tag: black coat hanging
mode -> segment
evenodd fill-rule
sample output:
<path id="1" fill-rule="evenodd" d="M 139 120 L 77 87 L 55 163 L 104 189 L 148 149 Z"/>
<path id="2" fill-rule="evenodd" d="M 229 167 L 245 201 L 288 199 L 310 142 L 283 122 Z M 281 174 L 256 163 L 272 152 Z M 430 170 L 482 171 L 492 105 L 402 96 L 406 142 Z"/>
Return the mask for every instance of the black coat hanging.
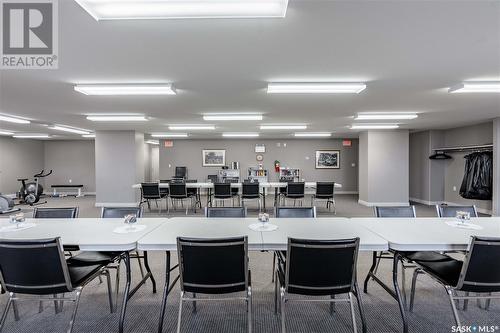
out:
<path id="1" fill-rule="evenodd" d="M 463 198 L 481 200 L 492 200 L 493 161 L 493 152 L 476 152 L 463 157 L 466 159 L 465 172 L 460 190 L 460 194 Z"/>

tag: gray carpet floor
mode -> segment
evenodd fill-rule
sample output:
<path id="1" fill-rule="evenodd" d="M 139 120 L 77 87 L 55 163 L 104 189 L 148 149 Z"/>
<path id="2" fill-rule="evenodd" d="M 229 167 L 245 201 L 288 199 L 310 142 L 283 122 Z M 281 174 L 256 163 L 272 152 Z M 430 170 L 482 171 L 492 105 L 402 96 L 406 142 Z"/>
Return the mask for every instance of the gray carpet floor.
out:
<path id="1" fill-rule="evenodd" d="M 410 332 L 451 332 L 454 324 L 450 306 L 444 289 L 427 277 L 421 277 L 418 284 L 418 290 L 414 313 L 408 313 Z M 182 322 L 182 332 L 246 332 L 246 315 L 244 302 L 233 302 L 223 303 L 199 303 L 197 314 L 191 314 L 191 304 L 186 304 Z M 273 292 L 274 285 L 271 281 L 272 254 L 253 251 L 250 255 L 250 268 L 252 272 L 254 324 L 254 332 L 279 332 L 280 326 L 279 317 L 274 315 Z M 352 332 L 349 309 L 347 304 L 338 304 L 336 313 L 330 317 L 328 305 L 315 303 L 292 303 L 286 306 L 288 332 Z M 165 253 L 150 253 L 150 264 L 159 287 L 158 293 L 153 294 L 149 282 L 130 300 L 126 320 L 126 332 L 156 332 L 165 273 Z M 86 287 L 83 292 L 74 331 L 87 333 L 116 332 L 118 327 L 118 314 L 109 314 L 105 284 L 101 284 L 96 280 Z M 55 315 L 52 303 L 47 302 L 43 313 L 38 313 L 38 302 L 26 301 L 19 304 L 21 320 L 15 323 L 13 313 L 9 313 L 4 332 L 14 333 L 29 332 L 65 332 L 72 310 L 72 304 L 66 304 L 63 312 Z M 382 288 L 371 282 L 368 294 L 362 294 L 369 332 L 379 333 L 402 332 L 401 320 L 397 304 Z M 500 301 L 493 301 L 490 311 L 479 309 L 473 301 L 469 306 L 468 311 L 459 311 L 464 325 L 475 325 L 500 326 Z M 83 198 L 50 198 L 46 207 L 80 206 L 80 217 L 97 217 L 100 210 L 94 207 L 95 198 L 91 196 Z M 372 216 L 372 209 L 357 205 L 357 197 L 348 195 L 338 195 L 337 200 L 337 216 Z M 164 325 L 164 332 L 175 332 L 176 327 L 179 299 L 179 289 L 176 285 L 169 298 Z M 361 284 L 371 262 L 371 253 L 360 253 L 358 264 L 359 283 Z M 379 274 L 386 282 L 391 283 L 391 263 L 387 261 L 380 266 Z M 434 209 L 420 205 L 416 207 L 418 216 L 434 216 Z M 140 275 L 135 261 L 133 265 L 133 278 L 136 282 Z M 331 214 L 324 207 L 319 209 L 319 216 Z M 0 308 L 5 305 L 6 295 L 1 295 L 0 300 Z M 157 211 L 147 212 L 145 216 L 159 216 Z M 170 215 L 184 216 L 184 212 L 180 211 Z M 256 208 L 250 209 L 250 214 L 257 214 Z M 175 252 L 171 256 L 176 263 Z M 358 316 L 358 328 L 362 329 Z M 24 209 L 25 213 L 30 214 L 29 209 Z"/>

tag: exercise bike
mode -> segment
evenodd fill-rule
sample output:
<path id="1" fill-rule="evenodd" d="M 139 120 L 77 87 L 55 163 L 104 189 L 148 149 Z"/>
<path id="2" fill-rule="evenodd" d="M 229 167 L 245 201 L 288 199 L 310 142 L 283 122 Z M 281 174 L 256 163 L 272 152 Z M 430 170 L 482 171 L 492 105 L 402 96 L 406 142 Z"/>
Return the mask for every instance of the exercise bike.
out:
<path id="1" fill-rule="evenodd" d="M 45 174 L 43 169 L 40 173 L 34 175 L 34 182 L 25 183 L 28 179 L 27 178 L 19 179 L 22 185 L 19 192 L 19 198 L 21 204 L 26 204 L 31 206 L 44 204 L 48 201 L 40 202 L 40 198 L 43 193 L 43 186 L 39 183 L 39 179 L 46 177 L 52 174 L 52 170 Z"/>

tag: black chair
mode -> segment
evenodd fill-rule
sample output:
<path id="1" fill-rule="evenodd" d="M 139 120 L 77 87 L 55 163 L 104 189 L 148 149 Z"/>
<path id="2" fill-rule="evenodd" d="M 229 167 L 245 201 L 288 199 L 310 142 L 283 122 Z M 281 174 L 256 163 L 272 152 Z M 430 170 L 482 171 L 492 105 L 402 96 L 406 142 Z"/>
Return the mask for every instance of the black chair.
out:
<path id="1" fill-rule="evenodd" d="M 259 212 L 261 211 L 262 203 L 261 198 L 260 187 L 258 182 L 243 182 L 242 184 L 242 188 L 241 203 L 243 207 L 245 205 L 245 201 L 250 200 L 257 200 L 258 202 L 258 206 Z"/>
<path id="2" fill-rule="evenodd" d="M 195 198 L 195 205 L 197 205 L 199 204 L 200 209 L 201 207 L 201 200 L 199 188 L 187 188 L 187 195 L 191 197 L 191 196 Z M 185 183 L 196 183 L 199 181 L 195 180 L 186 180 Z"/>
<path id="3" fill-rule="evenodd" d="M 62 219 L 72 219 L 78 217 L 79 209 L 78 207 L 51 208 L 41 208 L 35 207 L 33 213 L 33 218 L 40 218 L 57 219 L 61 218 Z"/>
<path id="4" fill-rule="evenodd" d="M 134 215 L 138 218 L 142 218 L 143 214 L 143 210 L 142 207 L 137 207 L 133 206 L 135 207 L 102 207 L 101 214 L 100 218 L 123 218 L 128 215 Z"/>
<path id="5" fill-rule="evenodd" d="M 334 197 L 335 182 L 316 182 L 316 189 L 315 194 L 312 195 L 311 200 L 311 206 L 314 206 L 315 201 L 326 201 L 326 208 L 331 211 L 331 206 L 333 205 L 335 215 L 336 213 L 336 205 Z"/>
<path id="6" fill-rule="evenodd" d="M 217 207 L 220 201 L 224 207 L 224 201 L 227 200 L 233 200 L 233 195 L 231 189 L 231 184 L 229 183 L 215 183 L 214 185 L 214 189 L 213 198 L 215 202 L 215 204 Z M 233 205 L 234 207 L 234 203 L 233 201 Z"/>
<path id="7" fill-rule="evenodd" d="M 412 205 L 408 206 L 375 206 L 374 208 L 375 216 L 379 218 L 415 218 L 416 216 L 415 206 Z"/>
<path id="8" fill-rule="evenodd" d="M 447 217 L 456 217 L 457 213 L 457 212 L 461 211 L 462 212 L 469 212 L 471 217 L 478 217 L 478 215 L 477 210 L 475 205 L 465 206 L 456 206 L 440 205 L 436 205 L 436 209 L 438 216 L 438 217 L 442 218 Z"/>
<path id="9" fill-rule="evenodd" d="M 244 207 L 205 207 L 205 216 L 208 218 L 245 218 L 247 215 L 247 209 Z"/>
<path id="10" fill-rule="evenodd" d="M 275 210 L 275 217 L 278 218 L 316 218 L 316 207 L 277 207 Z"/>
<path id="11" fill-rule="evenodd" d="M 191 206 L 194 211 L 196 211 L 196 207 L 195 209 L 193 198 L 195 197 L 189 195 L 187 191 L 186 184 L 183 182 L 172 182 L 169 184 L 170 188 L 170 198 L 172 202 L 172 205 L 175 211 L 177 208 L 177 203 L 179 203 L 180 201 L 182 208 L 184 205 L 184 201 L 186 200 L 190 200 L 191 202 Z M 189 207 L 186 203 L 186 216 L 188 213 Z"/>
<path id="12" fill-rule="evenodd" d="M 147 203 L 149 211 L 150 209 L 151 211 L 151 206 L 150 201 L 153 200 L 157 203 L 156 204 L 157 208 L 159 208 L 159 212 L 161 215 L 161 201 L 159 207 L 158 202 L 159 199 L 160 201 L 167 196 L 161 194 L 159 183 L 155 182 L 151 183 L 141 183 L 141 204 L 143 203 Z M 167 205 L 168 207 L 168 202 Z"/>
<path id="13" fill-rule="evenodd" d="M 197 312 L 196 303 L 201 301 L 205 302 L 225 300 L 244 300 L 247 306 L 248 318 L 248 331 L 252 332 L 252 309 L 251 278 L 248 266 L 248 246 L 247 237 L 241 237 L 218 239 L 204 239 L 182 238 L 178 237 L 177 246 L 180 275 L 180 287 L 181 291 L 178 318 L 177 332 L 180 332 L 183 302 L 188 301 L 193 302 L 193 313 Z M 244 295 L 217 298 L 203 297 L 198 299 L 197 294 L 221 295 L 230 293 L 240 293 Z M 188 297 L 186 293 L 190 293 L 193 297 Z"/>
<path id="14" fill-rule="evenodd" d="M 101 264 L 83 267 L 74 267 L 66 263 L 60 238 L 37 240 L 0 240 L 0 280 L 3 287 L 10 295 L 0 321 L 0 331 L 3 329 L 9 309 L 13 305 L 15 318 L 19 319 L 16 302 L 24 296 L 28 299 L 35 297 L 36 301 L 54 301 L 56 313 L 62 311 L 62 302 L 75 302 L 74 308 L 69 325 L 68 332 L 72 332 L 82 289 L 90 282 L 102 274 L 104 268 Z M 109 273 L 105 271 L 108 281 L 108 288 L 110 307 L 112 309 L 111 287 Z M 65 293 L 75 293 L 74 296 L 66 296 Z"/>
<path id="15" fill-rule="evenodd" d="M 472 299 L 486 299 L 487 301 L 485 308 L 488 309 L 490 299 L 500 298 L 500 295 L 491 295 L 500 292 L 500 256 L 500 238 L 494 238 L 480 237 L 474 236 L 471 240 L 468 253 L 467 253 L 463 262 L 450 257 L 450 260 L 443 262 L 416 262 L 420 269 L 427 274 L 434 280 L 444 286 L 448 295 L 457 327 L 462 327 L 455 301 L 461 299 L 465 302 Z M 410 311 L 413 310 L 416 277 L 419 273 L 414 273 L 412 284 L 412 290 L 410 304 Z M 464 303 L 464 311 L 467 307 L 467 303 Z M 459 297 L 458 292 L 465 293 Z"/>
<path id="16" fill-rule="evenodd" d="M 168 202 L 169 188 L 167 187 L 160 187 L 160 193 L 162 197 L 167 198 L 167 203 L 168 205 Z M 159 181 L 161 182 L 159 183 L 164 184 L 168 184 L 172 181 L 169 179 L 163 179 Z"/>
<path id="17" fill-rule="evenodd" d="M 286 192 L 283 197 L 285 207 L 286 205 L 286 200 L 289 199 L 293 199 L 294 203 L 294 208 L 296 205 L 296 201 L 300 199 L 300 204 L 302 207 L 302 199 L 304 199 L 305 195 L 305 183 L 303 182 L 289 182 L 286 188 Z"/>
<path id="18" fill-rule="evenodd" d="M 174 178 L 181 179 L 181 180 L 185 180 L 187 177 L 187 167 L 183 166 L 180 166 L 175 168 L 175 174 Z"/>
<path id="19" fill-rule="evenodd" d="M 356 278 L 356 267 L 359 245 L 359 238 L 339 240 L 309 240 L 288 238 L 286 264 L 279 264 L 276 270 L 275 287 L 275 313 L 278 314 L 278 303 L 280 304 L 281 322 L 281 332 L 285 333 L 285 303 L 296 301 L 301 302 L 308 301 L 329 303 L 331 316 L 335 311 L 334 304 L 338 302 L 346 302 L 350 304 L 353 327 L 353 331 L 357 333 L 357 327 L 354 306 L 354 296 L 357 300 L 363 328 L 366 327 L 362 302 Z M 347 297 L 340 298 L 336 297 L 347 293 Z M 278 284 L 280 291 L 278 296 Z"/>

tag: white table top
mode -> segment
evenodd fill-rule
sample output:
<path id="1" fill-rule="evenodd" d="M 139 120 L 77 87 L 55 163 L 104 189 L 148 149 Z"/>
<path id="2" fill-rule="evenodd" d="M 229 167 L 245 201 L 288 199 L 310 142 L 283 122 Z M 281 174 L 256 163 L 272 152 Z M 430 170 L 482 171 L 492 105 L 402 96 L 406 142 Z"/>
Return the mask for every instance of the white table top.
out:
<path id="1" fill-rule="evenodd" d="M 0 232 L 0 239 L 39 239 L 61 237 L 61 241 L 63 245 L 78 245 L 81 250 L 92 251 L 127 251 L 136 249 L 138 240 L 160 226 L 167 219 L 163 218 L 148 218 L 138 219 L 137 224 L 144 224 L 147 226 L 144 230 L 137 232 L 122 234 L 113 232 L 114 229 L 124 225 L 123 219 L 78 218 L 80 219 L 26 219 L 26 223 L 35 223 L 36 226 L 28 229 L 10 232 Z M 0 219 L 0 227 L 10 225 L 9 219 Z"/>
<path id="2" fill-rule="evenodd" d="M 177 250 L 176 240 L 178 236 L 201 238 L 218 238 L 238 236 L 248 236 L 249 250 L 286 250 L 288 237 L 319 239 L 332 239 L 360 237 L 360 250 L 380 251 L 388 249 L 387 241 L 364 227 L 356 224 L 350 224 L 348 219 L 342 218 L 320 219 L 271 219 L 270 223 L 278 225 L 278 230 L 270 232 L 259 232 L 248 229 L 250 224 L 259 223 L 256 218 L 235 219 L 219 218 L 203 219 L 202 218 L 172 218 L 161 226 L 138 241 L 138 250 Z"/>
<path id="3" fill-rule="evenodd" d="M 445 223 L 447 221 L 455 221 L 454 218 L 369 218 L 354 218 L 350 219 L 351 223 L 366 227 L 388 241 L 391 249 L 402 251 L 436 251 L 467 250 L 471 236 L 500 237 L 500 217 L 486 217 L 482 218 L 472 218 L 471 223 L 479 225 L 484 228 L 481 230 L 475 230 L 459 228 L 450 226 Z"/>
<path id="4" fill-rule="evenodd" d="M 201 188 L 199 189 L 213 188 L 214 183 L 208 182 L 202 182 L 190 183 L 186 183 L 186 188 Z M 259 186 L 262 188 L 279 188 L 288 186 L 286 182 L 259 182 Z M 316 188 L 316 182 L 305 182 L 305 188 Z M 241 188 L 243 183 L 239 182 L 240 183 L 231 183 L 231 187 L 236 188 Z M 169 188 L 169 183 L 160 183 L 160 188 Z M 136 189 L 140 189 L 142 184 L 133 184 L 132 187 Z M 342 184 L 335 183 L 335 188 L 342 188 Z"/>

